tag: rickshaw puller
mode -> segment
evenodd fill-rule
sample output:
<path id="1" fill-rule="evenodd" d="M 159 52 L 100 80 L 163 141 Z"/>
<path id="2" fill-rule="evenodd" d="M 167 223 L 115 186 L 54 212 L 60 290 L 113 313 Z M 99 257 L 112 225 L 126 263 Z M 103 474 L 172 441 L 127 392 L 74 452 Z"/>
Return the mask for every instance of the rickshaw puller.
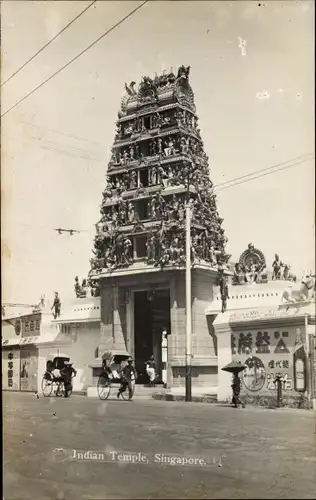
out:
<path id="1" fill-rule="evenodd" d="M 132 392 L 132 386 L 131 384 L 132 380 L 132 376 L 134 376 L 134 380 L 136 380 L 137 376 L 137 372 L 132 363 L 133 362 L 132 358 L 129 358 L 128 361 L 127 365 L 126 365 L 120 370 L 121 380 L 121 385 L 117 394 L 117 398 L 119 398 L 122 392 L 123 393 L 128 388 L 130 396 L 131 398 Z"/>
<path id="2" fill-rule="evenodd" d="M 61 369 L 60 373 L 62 378 L 64 382 L 65 392 L 65 397 L 68 397 L 72 391 L 72 375 L 76 376 L 77 372 L 73 367 L 71 362 L 69 361 L 65 361 L 64 364 L 65 366 Z"/>

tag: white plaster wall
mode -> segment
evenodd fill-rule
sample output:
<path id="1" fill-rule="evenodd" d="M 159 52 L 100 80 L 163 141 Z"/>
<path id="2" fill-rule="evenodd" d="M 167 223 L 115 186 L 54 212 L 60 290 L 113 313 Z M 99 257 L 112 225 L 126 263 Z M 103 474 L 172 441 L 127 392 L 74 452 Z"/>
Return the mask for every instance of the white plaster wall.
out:
<path id="1" fill-rule="evenodd" d="M 100 322 L 95 323 L 79 324 L 77 328 L 77 337 L 76 342 L 73 343 L 72 348 L 71 359 L 77 372 L 77 376 L 73 380 L 73 391 L 81 391 L 92 385 L 92 369 L 89 365 L 95 361 L 95 353 L 100 341 Z"/>
<path id="2" fill-rule="evenodd" d="M 41 394 L 42 390 L 41 385 L 43 376 L 46 370 L 46 364 L 48 357 L 51 353 L 56 353 L 58 349 L 69 356 L 78 375 L 73 380 L 73 391 L 83 391 L 92 384 L 92 370 L 89 366 L 95 359 L 95 351 L 99 344 L 100 336 L 100 325 L 99 321 L 94 323 L 84 323 L 76 325 L 72 325 L 72 330 L 76 335 L 70 337 L 69 345 L 63 345 L 57 342 L 48 346 L 39 346 L 38 373 L 38 390 Z M 72 338 L 76 339 L 72 343 L 71 338 Z"/>
<path id="3" fill-rule="evenodd" d="M 232 361 L 231 348 L 231 339 L 230 330 L 227 324 L 226 328 L 221 327 L 221 328 L 215 326 L 215 331 L 217 336 L 218 356 L 218 401 L 222 401 L 231 400 L 232 394 L 231 383 L 232 385 L 232 375 L 229 373 L 222 370 L 223 367 L 228 364 Z"/>

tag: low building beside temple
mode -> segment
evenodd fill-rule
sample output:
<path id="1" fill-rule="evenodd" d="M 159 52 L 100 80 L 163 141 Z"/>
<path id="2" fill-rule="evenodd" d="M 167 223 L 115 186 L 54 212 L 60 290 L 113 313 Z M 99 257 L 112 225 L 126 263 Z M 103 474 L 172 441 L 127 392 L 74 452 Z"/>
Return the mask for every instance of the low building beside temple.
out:
<path id="1" fill-rule="evenodd" d="M 305 405 L 307 401 L 315 398 L 316 381 L 315 376 L 315 278 L 309 273 L 296 283 L 283 279 L 283 268 L 280 275 L 277 271 L 271 276 L 278 279 L 249 279 L 249 265 L 244 276 L 241 271 L 249 261 L 260 267 L 265 266 L 264 255 L 252 246 L 242 255 L 238 267 L 238 275 L 233 277 L 233 284 L 228 287 L 227 310 L 221 313 L 221 298 L 219 294 L 205 312 L 211 318 L 217 343 L 218 367 L 218 400 L 231 399 L 231 375 L 220 369 L 232 361 L 237 361 L 247 367 L 240 375 L 243 381 L 242 388 L 242 396 L 247 400 L 262 402 L 276 399 L 276 376 L 280 374 L 282 383 L 283 401 L 298 405 Z"/>
<path id="2" fill-rule="evenodd" d="M 41 388 L 41 380 L 39 380 L 39 376 L 43 362 L 42 359 L 42 353 L 53 349 L 56 341 L 59 336 L 59 332 L 57 326 L 52 323 L 52 313 L 43 308 L 29 313 L 30 314 L 14 315 L 2 318 L 2 386 L 4 390 L 25 391 L 33 391 L 35 392 Z"/>
<path id="3" fill-rule="evenodd" d="M 100 299 L 96 297 L 84 297 L 62 305 L 59 316 L 54 319 L 51 311 L 44 308 L 36 312 L 2 318 L 2 386 L 4 390 L 41 392 L 42 379 L 46 369 L 46 363 L 49 357 L 58 355 L 62 353 L 69 356 L 77 371 L 77 375 L 74 380 L 74 391 L 85 391 L 92 383 L 92 371 L 90 366 L 99 355 L 98 349 L 100 338 Z"/>

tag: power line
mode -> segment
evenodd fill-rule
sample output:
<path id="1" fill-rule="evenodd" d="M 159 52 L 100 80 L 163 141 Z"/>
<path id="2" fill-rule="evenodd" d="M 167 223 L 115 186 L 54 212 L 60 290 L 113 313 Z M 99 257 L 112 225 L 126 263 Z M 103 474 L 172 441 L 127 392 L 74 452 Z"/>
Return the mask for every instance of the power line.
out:
<path id="1" fill-rule="evenodd" d="M 243 179 L 256 174 L 274 169 L 278 167 L 294 161 L 299 160 L 307 156 L 311 156 L 311 158 L 307 158 L 306 160 L 311 159 L 313 158 L 312 153 L 308 153 L 306 154 L 300 155 L 297 157 L 290 160 L 285 161 L 266 168 L 265 169 L 261 169 L 244 175 L 230 180 L 222 182 L 216 185 L 216 189 L 217 188 L 224 185 L 229 184 L 238 180 Z"/>
<path id="2" fill-rule="evenodd" d="M 94 0 L 73 19 L 59 32 L 50 40 L 42 47 L 30 58 L 20 67 L 8 78 L 1 84 L 1 88 L 4 85 L 15 76 L 24 68 L 36 57 L 55 40 L 65 31 L 78 19 L 94 4 L 95 4 L 97 0 Z"/>
<path id="3" fill-rule="evenodd" d="M 80 141 L 87 142 L 92 144 L 103 145 L 102 143 L 95 141 L 91 141 L 91 140 L 76 136 L 63 132 L 62 132 L 52 129 L 40 126 L 30 123 L 21 121 L 20 123 L 21 123 L 28 126 L 47 131 L 60 135 L 72 138 Z"/>
<path id="4" fill-rule="evenodd" d="M 219 186 L 218 192 L 219 191 L 240 185 L 241 184 L 263 177 L 267 175 L 271 175 L 280 171 L 294 167 L 300 164 L 310 160 L 314 159 L 314 157 L 304 159 L 305 154 L 291 160 L 271 166 L 267 168 L 259 170 L 255 172 L 239 177 L 230 180 L 225 183 L 221 183 L 213 186 L 214 191 Z M 53 229 L 60 234 L 63 232 L 68 232 L 71 236 L 75 233 L 84 233 L 82 232 L 91 233 L 95 231 L 92 229 L 67 229 L 67 230 L 58 228 L 60 229 Z M 19 226 L 26 227 L 41 229 L 48 229 L 47 226 L 38 226 L 27 224 L 19 224 Z M 281 166 L 285 163 L 294 162 L 289 165 Z M 232 183 L 226 186 L 221 186 L 227 183 Z M 302 158 L 300 161 L 296 161 L 298 158 Z"/>
<path id="5" fill-rule="evenodd" d="M 310 157 L 312 158 L 303 159 L 300 161 L 296 163 L 289 165 L 287 165 L 277 169 L 271 170 L 268 172 L 263 173 L 254 177 L 246 179 L 242 180 L 243 181 L 233 183 L 227 186 L 224 186 L 217 191 L 219 191 L 230 188 L 230 187 L 234 187 L 241 184 L 252 181 L 265 176 L 273 174 L 286 169 L 294 167 L 300 164 L 310 160 L 314 158 L 315 157 Z M 252 175 L 250 174 L 249 174 L 249 178 Z M 213 187 L 216 188 L 216 186 Z"/>
<path id="6" fill-rule="evenodd" d="M 60 73 L 69 66 L 81 56 L 85 53 L 95 45 L 103 38 L 110 33 L 119 26 L 126 20 L 139 10 L 142 6 L 146 4 L 150 0 L 146 0 L 138 6 L 125 16 L 108 30 L 105 32 L 87 47 L 84 49 L 67 63 L 60 68 L 54 73 L 35 88 L 27 94 L 12 106 L 1 115 L 2 118 L 4 116 L 16 107 L 42 87 L 49 81 Z"/>

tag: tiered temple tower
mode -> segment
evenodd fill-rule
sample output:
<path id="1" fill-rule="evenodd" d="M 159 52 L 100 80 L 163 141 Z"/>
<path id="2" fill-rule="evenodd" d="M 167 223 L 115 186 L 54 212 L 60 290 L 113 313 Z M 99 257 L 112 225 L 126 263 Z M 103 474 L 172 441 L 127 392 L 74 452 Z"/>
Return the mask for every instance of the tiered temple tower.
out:
<path id="1" fill-rule="evenodd" d="M 107 174 L 107 184 L 103 193 L 100 220 L 97 224 L 93 258 L 91 262 L 90 281 L 101 290 L 102 318 L 100 351 L 109 348 L 126 349 L 132 354 L 139 367 L 152 352 L 159 359 L 162 329 L 167 329 L 169 336 L 169 383 L 175 383 L 184 370 L 185 308 L 184 292 L 185 246 L 185 203 L 190 202 L 192 209 L 191 240 L 193 336 L 193 364 L 204 368 L 197 375 L 216 374 L 216 350 L 207 325 L 204 309 L 212 298 L 213 286 L 218 284 L 219 275 L 223 276 L 229 256 L 225 251 L 226 239 L 216 204 L 216 198 L 209 175 L 208 158 L 204 151 L 194 100 L 194 94 L 189 82 L 190 67 L 181 66 L 176 75 L 171 71 L 155 78 L 143 77 L 137 92 L 134 82 L 125 86 L 126 94 L 122 99 L 116 127 L 116 132 Z"/>

